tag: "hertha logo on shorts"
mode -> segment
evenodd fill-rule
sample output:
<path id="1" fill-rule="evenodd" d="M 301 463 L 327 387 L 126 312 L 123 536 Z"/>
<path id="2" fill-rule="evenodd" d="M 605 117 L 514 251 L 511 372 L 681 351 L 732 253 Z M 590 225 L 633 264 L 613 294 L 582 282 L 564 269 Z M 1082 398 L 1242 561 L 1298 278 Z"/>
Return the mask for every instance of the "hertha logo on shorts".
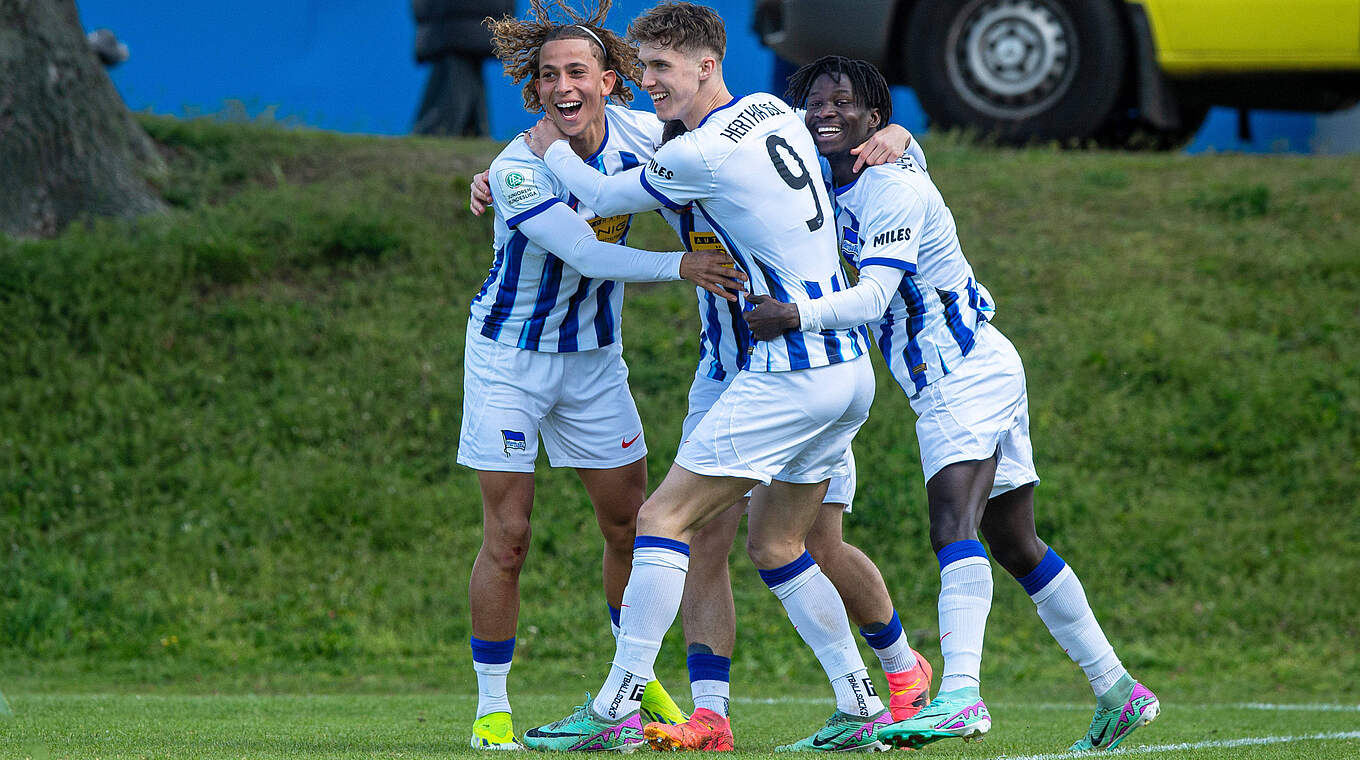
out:
<path id="1" fill-rule="evenodd" d="M 526 451 L 526 439 L 524 433 L 517 431 L 501 429 L 503 441 L 503 449 L 506 457 L 511 457 L 511 450 Z"/>

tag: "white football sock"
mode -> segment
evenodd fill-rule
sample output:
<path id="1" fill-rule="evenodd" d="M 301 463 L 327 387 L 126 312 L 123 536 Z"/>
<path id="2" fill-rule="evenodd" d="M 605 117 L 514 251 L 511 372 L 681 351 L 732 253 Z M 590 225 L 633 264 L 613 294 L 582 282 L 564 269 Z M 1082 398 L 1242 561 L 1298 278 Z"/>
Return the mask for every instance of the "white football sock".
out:
<path id="1" fill-rule="evenodd" d="M 909 645 L 897 613 L 894 609 L 892 619 L 882 629 L 868 634 L 865 627 L 860 627 L 860 634 L 875 652 L 885 673 L 895 673 L 909 671 L 917 665 L 916 655 Z"/>
<path id="2" fill-rule="evenodd" d="M 959 541 L 941 549 L 941 589 L 938 606 L 940 642 L 944 663 L 940 692 L 980 686 L 980 666 L 986 621 L 991 605 L 993 586 L 990 564 L 978 541 Z M 972 544 L 976 547 L 959 547 L 959 544 Z"/>
<path id="3" fill-rule="evenodd" d="M 1069 656 L 1086 674 L 1097 697 L 1106 692 L 1127 673 L 1102 630 L 1090 607 L 1082 585 L 1072 569 L 1050 549 L 1035 571 L 1019 580 L 1030 594 L 1039 615 L 1055 639 Z"/>
<path id="4" fill-rule="evenodd" d="M 730 681 L 703 680 L 691 682 L 691 692 L 694 709 L 706 708 L 725 717 L 729 715 L 730 705 Z"/>
<path id="5" fill-rule="evenodd" d="M 636 539 L 630 579 L 624 593 L 621 615 L 621 631 L 617 637 L 616 652 L 610 673 L 593 704 L 597 714 L 610 719 L 618 719 L 640 708 L 642 694 L 647 683 L 654 678 L 654 662 L 664 636 L 678 614 L 689 560 L 687 545 L 681 542 L 657 537 L 640 536 Z"/>
<path id="6" fill-rule="evenodd" d="M 849 714 L 873 715 L 883 709 L 881 701 L 867 680 L 867 672 L 852 635 L 840 596 L 806 551 L 799 559 L 781 568 L 759 571 L 761 576 L 783 604 L 798 633 L 811 648 L 822 666 L 836 693 L 838 709 Z"/>
<path id="7" fill-rule="evenodd" d="M 478 686 L 478 705 L 476 714 L 477 718 L 496 712 L 511 712 L 507 689 L 507 680 L 511 667 L 515 642 L 515 637 L 502 641 L 492 641 L 479 639 L 474 636 L 470 638 L 470 643 Z"/>
<path id="8" fill-rule="evenodd" d="M 507 681 L 511 666 L 510 662 L 495 664 L 473 662 L 478 688 L 478 703 L 475 717 L 479 718 L 495 712 L 511 712 L 507 689 Z"/>
<path id="9" fill-rule="evenodd" d="M 687 655 L 687 664 L 691 681 L 691 695 L 695 709 L 706 708 L 724 716 L 729 715 L 730 701 L 730 658 L 707 652 L 690 651 Z"/>

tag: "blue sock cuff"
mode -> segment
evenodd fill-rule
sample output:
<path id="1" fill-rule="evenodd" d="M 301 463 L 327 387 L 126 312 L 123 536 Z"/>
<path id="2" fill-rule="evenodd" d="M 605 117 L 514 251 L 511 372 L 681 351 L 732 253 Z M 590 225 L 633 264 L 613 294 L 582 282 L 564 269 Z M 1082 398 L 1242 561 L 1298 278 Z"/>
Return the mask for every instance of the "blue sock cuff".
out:
<path id="1" fill-rule="evenodd" d="M 620 625 L 621 608 L 616 608 L 611 605 L 607 605 L 611 622 L 616 626 Z"/>
<path id="2" fill-rule="evenodd" d="M 486 664 L 504 664 L 512 661 L 515 644 L 515 637 L 502 641 L 488 641 L 479 639 L 475 637 L 470 637 L 470 643 L 474 662 Z"/>
<path id="3" fill-rule="evenodd" d="M 673 539 L 656 536 L 646 536 L 640 535 L 635 537 L 634 550 L 641 548 L 659 548 L 668 549 L 682 554 L 686 556 L 690 556 L 690 548 L 686 543 Z"/>
<path id="4" fill-rule="evenodd" d="M 898 614 L 895 609 L 891 619 L 883 629 L 874 633 L 866 633 L 862 626 L 859 630 L 860 634 L 871 647 L 876 650 L 885 648 L 896 642 L 903 632 Z"/>
<path id="5" fill-rule="evenodd" d="M 773 588 L 787 582 L 815 564 L 809 553 L 805 551 L 799 558 L 784 566 L 768 570 L 758 570 L 760 576 L 769 588 Z"/>
<path id="6" fill-rule="evenodd" d="M 720 655 L 704 653 L 692 653 L 687 656 L 687 664 L 691 682 L 705 680 L 729 682 L 730 678 L 731 659 Z"/>
<path id="7" fill-rule="evenodd" d="M 1026 575 L 1017 579 L 1027 593 L 1032 596 L 1044 588 L 1066 565 L 1062 558 L 1050 548 L 1036 568 Z"/>
<path id="8" fill-rule="evenodd" d="M 950 564 L 959 560 L 969 557 L 981 557 L 985 559 L 987 555 L 981 542 L 976 540 L 961 540 L 949 544 L 941 548 L 937 553 L 940 569 L 942 570 Z"/>

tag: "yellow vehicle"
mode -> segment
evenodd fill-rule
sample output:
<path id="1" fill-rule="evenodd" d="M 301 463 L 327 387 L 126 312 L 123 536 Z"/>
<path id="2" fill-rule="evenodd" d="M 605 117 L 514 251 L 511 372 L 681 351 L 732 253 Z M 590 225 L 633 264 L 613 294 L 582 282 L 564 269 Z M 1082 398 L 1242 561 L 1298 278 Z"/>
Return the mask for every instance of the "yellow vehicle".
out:
<path id="1" fill-rule="evenodd" d="M 766 45 L 788 60 L 800 64 L 831 52 L 873 61 L 893 83 L 912 85 L 933 125 L 975 127 L 1006 140 L 1093 138 L 1120 144 L 1137 134 L 1150 135 L 1155 144 L 1172 145 L 1194 134 L 1211 105 L 1314 111 L 1336 110 L 1360 102 L 1360 0 L 756 0 L 756 27 Z"/>

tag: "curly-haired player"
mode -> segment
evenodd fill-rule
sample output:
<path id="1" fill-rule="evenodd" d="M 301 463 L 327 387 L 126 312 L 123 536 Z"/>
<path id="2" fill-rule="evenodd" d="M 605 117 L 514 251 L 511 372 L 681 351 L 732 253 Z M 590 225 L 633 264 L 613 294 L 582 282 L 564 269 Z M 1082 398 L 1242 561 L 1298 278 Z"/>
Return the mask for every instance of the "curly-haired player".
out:
<path id="1" fill-rule="evenodd" d="M 516 749 L 506 685 L 514 648 L 519 605 L 518 580 L 529 545 L 535 468 L 540 436 L 552 467 L 575 467 L 589 495 L 604 539 L 603 577 L 607 602 L 616 616 L 629 575 L 636 516 L 646 488 L 645 437 L 628 385 L 619 332 L 623 282 L 688 279 L 724 298 L 735 299 L 727 288 L 740 289 L 743 275 L 728 266 L 730 258 L 721 252 L 655 253 L 622 246 L 632 219 L 626 214 L 601 217 L 579 203 L 520 139 L 514 140 L 492 163 L 490 174 L 495 206 L 495 257 L 486 281 L 472 302 L 465 347 L 463 412 L 457 461 L 477 471 L 484 509 L 483 541 L 473 565 L 469 586 L 472 655 L 480 692 L 471 741 L 473 748 Z M 612 174 L 640 164 L 660 138 L 660 125 L 651 114 L 638 114 L 606 102 L 631 98 L 623 78 L 637 78 L 638 64 L 631 47 L 602 25 L 611 3 L 602 0 L 592 13 L 578 14 L 561 3 L 533 0 L 527 18 L 488 19 L 496 50 L 512 80 L 523 81 L 526 107 L 543 110 L 567 137 L 573 151 L 598 171 Z M 650 720 L 684 720 L 684 715 L 654 680 L 642 698 Z"/>

